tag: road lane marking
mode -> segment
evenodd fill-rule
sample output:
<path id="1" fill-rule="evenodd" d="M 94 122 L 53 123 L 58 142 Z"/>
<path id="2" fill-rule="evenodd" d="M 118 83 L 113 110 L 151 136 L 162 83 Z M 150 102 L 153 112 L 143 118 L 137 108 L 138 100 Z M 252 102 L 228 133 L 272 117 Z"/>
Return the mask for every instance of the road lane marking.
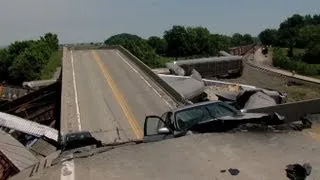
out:
<path id="1" fill-rule="evenodd" d="M 128 62 L 126 61 L 128 60 L 124 60 L 126 59 L 122 57 L 119 52 L 116 52 L 116 53 L 130 68 L 136 73 L 137 73 L 142 80 L 157 94 L 170 108 L 172 108 L 171 104 L 163 98 L 159 92 L 154 88 L 151 85 L 136 69 Z"/>
<path id="2" fill-rule="evenodd" d="M 74 180 L 75 178 L 75 168 L 74 161 L 72 156 L 71 154 L 69 158 L 72 160 L 67 160 L 67 158 L 63 159 L 62 160 L 61 174 L 60 179 L 63 180 Z"/>
<path id="3" fill-rule="evenodd" d="M 73 80 L 74 92 L 75 96 L 76 112 L 76 116 L 78 124 L 78 130 L 81 131 L 82 129 L 81 124 L 80 113 L 78 99 L 76 80 L 75 71 L 74 64 L 73 53 L 71 50 L 71 56 L 72 72 Z"/>
<path id="4" fill-rule="evenodd" d="M 93 49 L 92 53 L 104 76 L 107 82 L 107 83 L 111 89 L 117 100 L 126 118 L 129 122 L 138 140 L 143 138 L 143 133 L 142 129 L 134 115 L 130 107 L 125 100 L 124 96 L 117 86 L 112 77 L 106 66 L 102 61 L 100 57 L 96 51 L 94 50 Z"/>

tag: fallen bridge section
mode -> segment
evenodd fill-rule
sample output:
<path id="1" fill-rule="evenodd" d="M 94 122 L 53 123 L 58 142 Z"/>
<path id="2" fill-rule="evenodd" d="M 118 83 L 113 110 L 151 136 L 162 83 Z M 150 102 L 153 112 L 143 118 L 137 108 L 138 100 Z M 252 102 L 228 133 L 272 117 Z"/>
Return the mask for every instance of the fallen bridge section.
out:
<path id="1" fill-rule="evenodd" d="M 144 136 L 142 129 L 145 116 L 152 114 L 160 115 L 171 108 L 177 106 L 177 100 L 172 97 L 172 94 L 166 92 L 169 89 L 162 86 L 165 82 L 135 57 L 125 50 L 117 48 L 101 49 L 64 49 L 62 73 L 61 119 L 61 133 L 65 134 L 69 132 L 86 131 L 91 132 L 93 136 L 105 143 L 120 142 L 136 139 L 140 139 Z M 175 92 L 177 96 L 182 97 L 179 93 Z M 171 86 L 172 91 L 176 92 Z"/>
<path id="2" fill-rule="evenodd" d="M 47 138 L 57 142 L 58 140 L 58 131 L 54 129 L 44 125 L 39 124 L 35 122 L 30 121 L 19 117 L 4 113 L 0 112 L 0 126 L 7 128 L 8 128 L 31 135 L 37 137 L 41 137 L 43 136 Z"/>
<path id="3" fill-rule="evenodd" d="M 9 134 L 1 130 L 0 131 L 0 179 L 6 179 L 11 176 L 33 165 L 38 162 L 38 159 L 29 151 L 22 144 Z"/>

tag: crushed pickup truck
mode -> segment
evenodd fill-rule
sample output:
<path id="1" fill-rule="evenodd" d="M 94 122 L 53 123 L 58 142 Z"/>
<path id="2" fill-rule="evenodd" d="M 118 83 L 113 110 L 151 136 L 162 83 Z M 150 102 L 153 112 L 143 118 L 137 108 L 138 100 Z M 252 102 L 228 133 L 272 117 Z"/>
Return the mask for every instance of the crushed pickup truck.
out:
<path id="1" fill-rule="evenodd" d="M 174 109 L 165 113 L 161 117 L 155 116 L 147 116 L 145 121 L 144 128 L 144 141 L 146 142 L 155 141 L 183 136 L 188 132 L 202 133 L 209 132 L 221 132 L 229 130 L 235 128 L 240 125 L 249 123 L 252 124 L 279 125 L 284 123 L 284 118 L 276 113 L 271 114 L 259 113 L 250 113 L 242 112 L 238 110 L 224 102 L 220 101 L 210 101 L 189 105 Z"/>

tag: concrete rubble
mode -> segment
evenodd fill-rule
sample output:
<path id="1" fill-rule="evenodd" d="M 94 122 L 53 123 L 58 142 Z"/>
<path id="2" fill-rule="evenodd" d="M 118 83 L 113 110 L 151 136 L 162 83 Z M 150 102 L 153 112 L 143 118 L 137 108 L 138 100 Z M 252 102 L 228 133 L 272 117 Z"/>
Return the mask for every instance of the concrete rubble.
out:
<path id="1" fill-rule="evenodd" d="M 191 76 L 177 76 L 175 75 L 157 74 L 165 81 L 176 90 L 180 93 L 183 94 L 186 99 L 194 103 L 203 101 L 208 100 L 218 100 L 227 101 L 231 103 L 239 109 L 250 109 L 271 106 L 278 104 L 282 104 L 286 102 L 287 96 L 286 94 L 273 90 L 258 88 L 253 86 L 226 82 L 214 80 L 202 79 L 201 75 L 195 70 L 192 70 Z"/>

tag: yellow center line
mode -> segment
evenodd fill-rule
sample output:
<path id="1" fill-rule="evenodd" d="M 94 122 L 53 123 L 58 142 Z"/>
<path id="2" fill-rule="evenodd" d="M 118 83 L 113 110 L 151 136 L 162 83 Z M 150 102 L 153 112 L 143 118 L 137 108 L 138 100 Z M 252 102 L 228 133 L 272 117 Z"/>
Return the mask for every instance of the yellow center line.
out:
<path id="1" fill-rule="evenodd" d="M 108 70 L 107 66 L 103 63 L 100 57 L 96 51 L 92 49 L 92 53 L 104 76 L 108 84 L 112 90 L 126 118 L 129 122 L 138 140 L 143 138 L 143 133 L 142 129 L 134 115 L 130 107 L 125 100 L 124 96 L 117 86 Z"/>

